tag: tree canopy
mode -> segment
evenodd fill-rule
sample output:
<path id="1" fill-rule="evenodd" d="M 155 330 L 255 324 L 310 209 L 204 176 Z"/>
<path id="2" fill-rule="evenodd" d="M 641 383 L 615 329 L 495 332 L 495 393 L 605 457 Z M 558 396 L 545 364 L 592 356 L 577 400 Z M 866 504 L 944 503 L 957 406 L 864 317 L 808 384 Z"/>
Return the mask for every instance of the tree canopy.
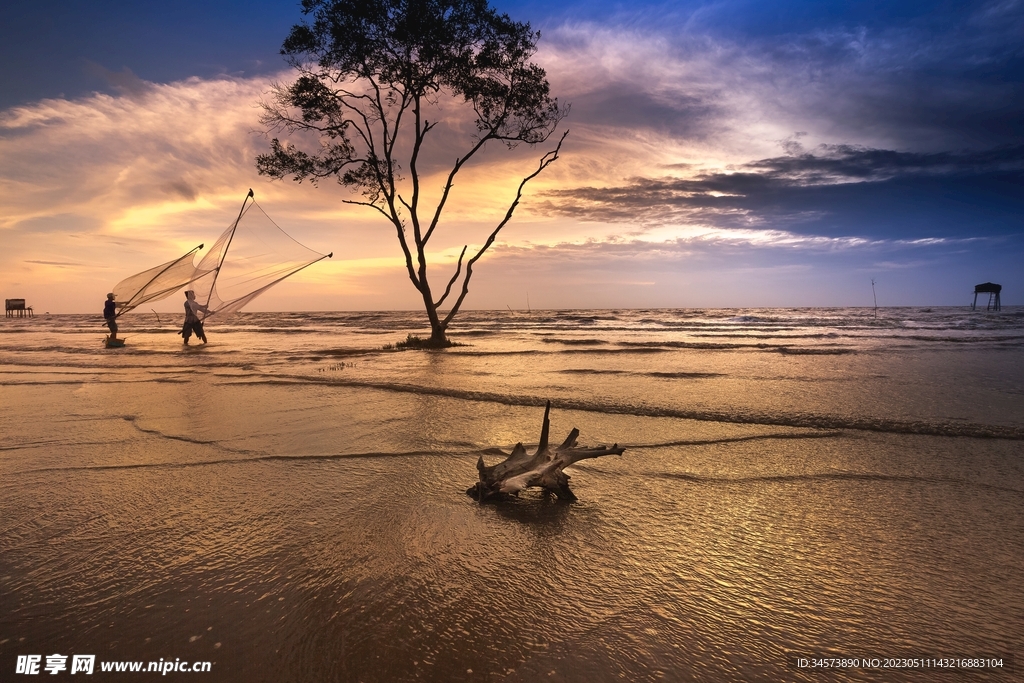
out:
<path id="1" fill-rule="evenodd" d="M 553 149 L 543 155 L 534 171 L 522 178 L 504 214 L 495 218 L 495 227 L 465 264 L 466 244 L 440 298 L 435 298 L 428 276 L 426 249 L 449 200 L 456 175 L 490 142 L 533 145 L 547 141 L 569 110 L 552 97 L 544 69 L 532 62 L 540 35 L 528 25 L 493 11 L 485 0 L 303 0 L 302 7 L 307 20 L 293 27 L 281 51 L 298 73 L 292 84 L 275 86 L 271 101 L 264 103 L 263 123 L 272 132 L 290 134 L 308 147 L 274 137 L 269 153 L 257 156 L 256 164 L 261 175 L 313 182 L 332 177 L 362 197 L 344 201 L 373 208 L 396 230 L 410 279 L 422 296 L 431 327 L 431 343 L 447 344 L 446 329 L 468 294 L 473 268 L 511 218 L 522 197 L 524 186 L 557 159 L 565 133 Z M 441 120 L 429 118 L 443 97 L 472 109 L 476 130 L 450 168 L 436 204 L 424 210 L 420 163 L 425 141 Z M 458 295 L 444 316 L 439 311 L 462 276 Z"/>

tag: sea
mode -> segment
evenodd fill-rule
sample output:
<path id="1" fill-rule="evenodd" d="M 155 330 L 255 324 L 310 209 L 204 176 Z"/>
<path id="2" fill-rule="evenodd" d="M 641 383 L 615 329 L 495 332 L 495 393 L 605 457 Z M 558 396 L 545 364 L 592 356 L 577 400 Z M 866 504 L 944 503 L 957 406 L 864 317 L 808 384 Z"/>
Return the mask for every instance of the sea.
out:
<path id="1" fill-rule="evenodd" d="M 428 335 L 423 312 L 244 313 L 207 324 L 208 343 L 181 344 L 179 316 L 153 313 L 122 317 L 123 349 L 104 348 L 105 326 L 97 314 L 4 319 L 0 339 L 0 680 L 167 680 L 262 682 L 948 681 L 1024 679 L 1024 306 L 987 311 L 961 307 L 503 311 L 463 311 L 448 331 L 457 347 L 426 351 L 395 348 L 410 335 Z M 477 463 L 495 464 L 518 443 L 535 449 L 549 400 L 552 442 L 578 427 L 580 445 L 622 445 L 626 452 L 583 461 L 567 469 L 577 501 L 568 503 L 531 489 L 507 501 L 480 504 L 465 493 L 477 480 Z"/>

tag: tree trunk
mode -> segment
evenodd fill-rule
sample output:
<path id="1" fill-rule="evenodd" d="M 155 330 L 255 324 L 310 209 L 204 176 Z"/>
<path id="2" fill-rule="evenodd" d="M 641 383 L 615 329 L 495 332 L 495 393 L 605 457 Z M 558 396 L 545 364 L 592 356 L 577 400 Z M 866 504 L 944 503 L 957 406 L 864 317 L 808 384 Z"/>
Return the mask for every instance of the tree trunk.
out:
<path id="1" fill-rule="evenodd" d="M 447 339 L 446 332 L 446 327 L 444 326 L 438 321 L 431 320 L 431 328 L 432 326 L 431 336 L 429 342 L 429 346 L 436 348 L 442 348 L 451 345 L 451 342 Z"/>
<path id="2" fill-rule="evenodd" d="M 576 448 L 579 429 L 573 428 L 564 442 L 552 450 L 548 445 L 550 400 L 546 405 L 538 450 L 530 456 L 520 441 L 505 460 L 493 466 L 486 466 L 481 455 L 478 461 L 479 482 L 467 490 L 467 494 L 479 501 L 499 500 L 510 496 L 517 496 L 519 491 L 529 487 L 539 487 L 548 492 L 553 493 L 561 500 L 575 501 L 576 497 L 568 487 L 570 477 L 562 470 L 580 460 L 611 454 L 621 455 L 625 449 L 615 444 L 610 448 L 599 446 L 595 448 Z"/>

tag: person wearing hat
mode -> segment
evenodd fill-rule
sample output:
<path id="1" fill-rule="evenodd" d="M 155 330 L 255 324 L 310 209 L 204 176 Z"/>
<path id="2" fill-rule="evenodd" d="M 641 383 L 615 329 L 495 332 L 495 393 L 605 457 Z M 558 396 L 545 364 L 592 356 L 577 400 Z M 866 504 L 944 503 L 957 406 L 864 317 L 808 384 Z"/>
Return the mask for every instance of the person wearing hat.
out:
<path id="1" fill-rule="evenodd" d="M 118 327 L 116 321 L 116 309 L 118 305 L 115 302 L 115 293 L 108 293 L 104 306 L 103 316 L 110 331 L 108 342 L 117 341 L 117 337 Z"/>
<path id="2" fill-rule="evenodd" d="M 190 338 L 194 332 L 197 337 L 201 339 L 204 344 L 208 342 L 203 327 L 202 322 L 198 315 L 200 311 L 206 313 L 210 312 L 207 306 L 199 303 L 195 300 L 195 293 L 192 289 L 185 292 L 186 301 L 184 305 L 185 311 L 185 320 L 182 329 L 180 333 L 183 337 L 183 343 L 188 346 Z"/>

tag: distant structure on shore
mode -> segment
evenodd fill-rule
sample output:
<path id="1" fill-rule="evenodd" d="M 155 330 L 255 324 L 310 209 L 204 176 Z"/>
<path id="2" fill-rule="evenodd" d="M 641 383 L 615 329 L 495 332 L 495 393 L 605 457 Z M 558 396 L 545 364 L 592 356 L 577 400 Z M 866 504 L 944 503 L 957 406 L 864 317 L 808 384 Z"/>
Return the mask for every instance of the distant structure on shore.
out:
<path id="1" fill-rule="evenodd" d="M 989 300 L 985 310 L 1000 310 L 1001 306 L 1000 297 L 1001 285 L 989 282 L 976 285 L 974 293 L 974 300 L 972 304 L 972 310 L 975 310 L 978 296 L 979 293 L 989 293 Z"/>
<path id="2" fill-rule="evenodd" d="M 25 299 L 5 299 L 5 309 L 6 317 L 34 317 L 33 311 L 32 307 L 26 307 Z"/>

